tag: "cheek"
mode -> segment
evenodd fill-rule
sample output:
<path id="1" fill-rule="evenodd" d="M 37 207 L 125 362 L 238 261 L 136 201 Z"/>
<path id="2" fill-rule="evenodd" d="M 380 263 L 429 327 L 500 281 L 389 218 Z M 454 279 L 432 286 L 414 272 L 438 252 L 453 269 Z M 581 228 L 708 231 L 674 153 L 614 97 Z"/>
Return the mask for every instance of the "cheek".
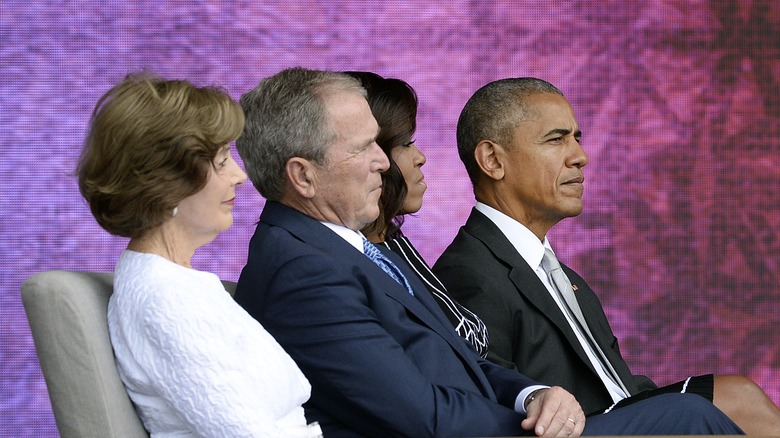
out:
<path id="1" fill-rule="evenodd" d="M 402 159 L 404 155 L 405 149 L 400 147 L 396 147 L 391 150 L 391 151 L 390 155 L 393 160 L 397 162 Z"/>
<path id="2" fill-rule="evenodd" d="M 396 164 L 402 172 L 403 175 L 406 176 L 410 169 L 413 167 L 411 163 L 411 154 L 409 150 L 405 149 L 400 150 L 399 152 L 394 152 L 399 149 L 394 149 L 391 153 L 391 155 Z"/>

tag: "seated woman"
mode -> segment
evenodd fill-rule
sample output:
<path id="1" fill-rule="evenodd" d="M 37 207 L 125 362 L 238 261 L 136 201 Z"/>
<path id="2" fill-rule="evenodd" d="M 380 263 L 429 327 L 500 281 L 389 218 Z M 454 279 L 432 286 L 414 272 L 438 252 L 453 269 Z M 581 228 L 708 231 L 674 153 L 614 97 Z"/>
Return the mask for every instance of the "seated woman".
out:
<path id="1" fill-rule="evenodd" d="M 384 245 L 402 257 L 420 277 L 461 337 L 466 338 L 483 358 L 487 355 L 488 335 L 486 326 L 478 316 L 450 298 L 441 282 L 434 276 L 429 267 L 401 230 L 405 214 L 415 213 L 421 208 L 423 195 L 427 187 L 421 169 L 427 159 L 416 146 L 413 137 L 415 132 L 418 102 L 416 93 L 410 85 L 399 79 L 385 78 L 370 72 L 345 72 L 349 75 L 358 79 L 367 91 L 369 106 L 380 127 L 380 132 L 376 141 L 389 158 L 391 168 L 382 176 L 383 190 L 380 200 L 380 214 L 376 220 L 361 230 L 369 241 Z"/>
<path id="2" fill-rule="evenodd" d="M 423 280 L 453 324 L 460 335 L 470 341 L 484 358 L 489 350 L 488 331 L 483 321 L 476 315 L 450 298 L 446 289 L 434 274 L 408 239 L 401 231 L 404 215 L 417 212 L 421 207 L 426 186 L 421 169 L 427 160 L 412 139 L 416 126 L 417 98 L 413 89 L 403 81 L 366 72 L 347 72 L 360 80 L 368 92 L 369 105 L 381 129 L 377 142 L 389 158 L 390 168 L 383 176 L 383 191 L 380 201 L 380 216 L 375 222 L 361 230 L 371 242 L 384 244 L 402 257 Z M 760 435 L 780 435 L 780 412 L 760 387 L 747 378 L 739 376 L 710 374 L 690 378 L 685 381 L 633 395 L 619 402 L 616 406 L 625 405 L 663 392 L 683 392 L 696 393 L 711 401 L 749 434 Z M 545 375 L 528 375 L 538 381 L 545 382 Z M 615 407 L 602 406 L 601 411 Z M 567 366 L 559 361 L 558 366 Z M 519 370 L 525 373 L 529 370 Z M 573 393 L 579 399 L 580 395 Z"/>
<path id="3" fill-rule="evenodd" d="M 108 306 L 108 324 L 119 372 L 144 426 L 154 436 L 220 436 L 321 437 L 318 424 L 307 425 L 301 405 L 310 397 L 310 385 L 295 363 L 256 320 L 235 303 L 216 275 L 192 269 L 191 260 L 196 250 L 232 225 L 235 190 L 247 177 L 231 156 L 230 144 L 243 132 L 244 116 L 240 106 L 223 91 L 210 87 L 198 88 L 186 81 L 167 81 L 145 73 L 128 76 L 104 95 L 97 103 L 78 167 L 79 188 L 98 223 L 111 234 L 130 238 L 115 267 L 114 290 Z"/>

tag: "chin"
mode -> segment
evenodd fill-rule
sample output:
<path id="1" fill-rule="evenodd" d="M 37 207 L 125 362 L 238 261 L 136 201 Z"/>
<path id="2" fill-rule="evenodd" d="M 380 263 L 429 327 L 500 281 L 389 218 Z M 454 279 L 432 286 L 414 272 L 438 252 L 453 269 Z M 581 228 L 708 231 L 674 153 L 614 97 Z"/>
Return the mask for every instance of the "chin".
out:
<path id="1" fill-rule="evenodd" d="M 379 217 L 380 211 L 378 205 L 373 209 L 369 209 L 365 210 L 364 214 L 358 215 L 359 222 L 363 224 L 357 229 L 361 229 L 375 221 Z"/>
<path id="2" fill-rule="evenodd" d="M 573 217 L 577 216 L 581 214 L 583 210 L 583 206 L 581 205 L 577 207 L 569 209 L 565 212 L 566 216 L 564 217 Z"/>
<path id="3" fill-rule="evenodd" d="M 401 214 L 412 214 L 416 213 L 421 209 L 422 205 L 421 201 L 420 203 L 417 203 L 409 205 L 404 205 L 400 213 Z"/>
<path id="4" fill-rule="evenodd" d="M 402 214 L 410 214 L 417 213 L 421 209 L 423 202 L 423 198 L 421 193 L 420 196 L 409 197 L 408 195 L 402 207 Z"/>
<path id="5" fill-rule="evenodd" d="M 229 229 L 232 225 L 233 223 L 233 219 L 231 215 L 230 219 L 225 222 L 219 229 L 219 231 L 220 233 L 225 231 Z"/>

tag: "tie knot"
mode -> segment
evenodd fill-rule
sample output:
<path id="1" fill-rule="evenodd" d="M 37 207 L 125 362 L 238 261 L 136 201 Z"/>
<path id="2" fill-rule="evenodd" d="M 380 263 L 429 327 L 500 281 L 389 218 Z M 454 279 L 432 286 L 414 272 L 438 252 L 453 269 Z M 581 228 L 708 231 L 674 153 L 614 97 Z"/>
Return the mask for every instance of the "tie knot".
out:
<path id="1" fill-rule="evenodd" d="M 377 258 L 378 249 L 371 242 L 365 238 L 362 239 L 363 245 L 364 253 L 368 256 L 373 259 Z"/>
<path id="2" fill-rule="evenodd" d="M 554 254 L 550 248 L 545 248 L 545 253 L 542 260 L 541 265 L 544 271 L 548 273 L 561 268 L 560 264 Z"/>
<path id="3" fill-rule="evenodd" d="M 394 263 L 388 258 L 372 243 L 363 237 L 363 244 L 364 254 L 394 280 L 406 288 L 407 292 L 414 296 L 412 288 L 407 279 Z"/>

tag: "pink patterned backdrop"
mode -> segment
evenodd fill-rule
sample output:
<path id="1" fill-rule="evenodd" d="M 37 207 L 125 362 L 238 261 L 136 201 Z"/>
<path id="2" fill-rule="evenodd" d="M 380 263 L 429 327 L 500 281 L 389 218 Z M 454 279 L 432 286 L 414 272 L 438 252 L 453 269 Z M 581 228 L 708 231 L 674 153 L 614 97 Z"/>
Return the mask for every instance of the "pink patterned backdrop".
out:
<path id="1" fill-rule="evenodd" d="M 50 269 L 111 270 L 125 241 L 106 234 L 96 225 L 80 197 L 72 174 L 90 111 L 99 96 L 128 72 L 146 67 L 168 77 L 224 86 L 236 98 L 266 76 L 293 65 L 342 70 L 370 70 L 407 80 L 418 90 L 421 103 L 417 141 L 430 160 L 425 167 L 429 188 L 424 209 L 404 227 L 431 264 L 456 233 L 473 203 L 472 191 L 455 151 L 454 128 L 460 109 L 472 92 L 490 80 L 510 76 L 538 76 L 557 84 L 575 106 L 591 161 L 586 170 L 586 210 L 580 217 L 564 221 L 554 229 L 553 243 L 562 259 L 582 273 L 600 295 L 631 366 L 662 384 L 704 372 L 745 374 L 758 381 L 776 402 L 780 402 L 780 239 L 780 3 L 771 0 L 527 1 L 434 1 L 422 3 L 395 1 L 57 1 L 39 2 L 4 0 L 0 5 L 0 379 L 0 437 L 57 436 L 47 394 L 18 292 L 21 282 L 32 273 Z M 245 250 L 263 201 L 249 184 L 239 189 L 234 227 L 198 253 L 196 266 L 235 281 L 245 260 Z"/>

